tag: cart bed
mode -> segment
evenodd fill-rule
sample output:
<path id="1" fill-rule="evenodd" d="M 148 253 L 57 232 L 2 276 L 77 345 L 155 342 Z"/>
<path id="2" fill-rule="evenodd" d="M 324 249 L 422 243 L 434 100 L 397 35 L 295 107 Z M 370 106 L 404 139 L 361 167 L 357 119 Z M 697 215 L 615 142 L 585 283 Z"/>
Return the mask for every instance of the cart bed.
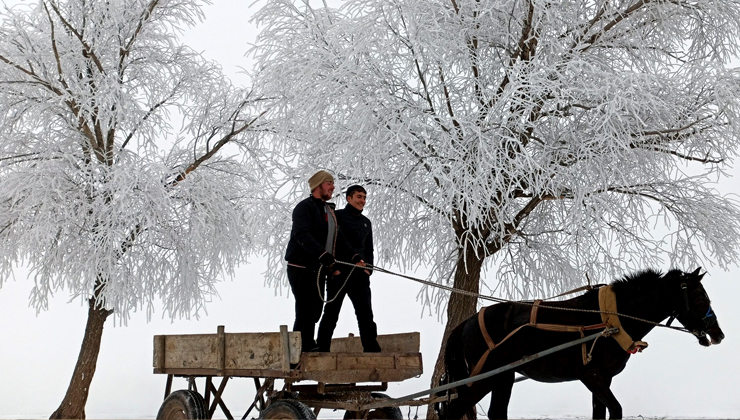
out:
<path id="1" fill-rule="evenodd" d="M 333 339 L 331 352 L 301 353 L 300 333 L 288 332 L 286 326 L 281 326 L 281 332 L 269 333 L 226 333 L 221 325 L 216 334 L 160 335 L 154 337 L 154 373 L 182 376 L 218 376 L 290 379 L 292 381 L 311 380 L 323 383 L 397 382 L 423 374 L 423 368 L 419 345 L 420 336 L 418 332 L 384 335 L 378 335 L 378 341 L 383 351 L 379 353 L 363 353 L 360 338 L 353 336 Z"/>

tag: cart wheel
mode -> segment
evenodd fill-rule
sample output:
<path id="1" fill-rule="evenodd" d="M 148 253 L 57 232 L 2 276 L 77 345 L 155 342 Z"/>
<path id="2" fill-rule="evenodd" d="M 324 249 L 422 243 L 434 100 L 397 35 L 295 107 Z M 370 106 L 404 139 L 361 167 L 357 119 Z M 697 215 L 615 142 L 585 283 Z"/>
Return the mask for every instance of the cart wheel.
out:
<path id="1" fill-rule="evenodd" d="M 194 391 L 186 390 L 178 390 L 173 392 L 165 399 L 160 408 L 156 418 L 162 420 L 174 420 L 197 419 L 208 419 L 208 410 L 206 409 L 204 400 L 200 394 Z"/>
<path id="2" fill-rule="evenodd" d="M 403 415 L 399 407 L 384 407 L 368 411 L 365 416 L 361 417 L 358 416 L 359 412 L 349 411 L 345 411 L 344 419 L 354 419 L 358 418 L 369 419 L 382 419 L 403 420 Z M 371 397 L 378 399 L 391 399 L 388 395 L 382 393 L 372 392 Z"/>
<path id="3" fill-rule="evenodd" d="M 296 400 L 288 399 L 284 399 L 271 404 L 264 410 L 260 412 L 260 419 L 284 419 L 289 420 L 312 419 L 316 419 L 316 416 L 312 410 L 306 405 Z"/>

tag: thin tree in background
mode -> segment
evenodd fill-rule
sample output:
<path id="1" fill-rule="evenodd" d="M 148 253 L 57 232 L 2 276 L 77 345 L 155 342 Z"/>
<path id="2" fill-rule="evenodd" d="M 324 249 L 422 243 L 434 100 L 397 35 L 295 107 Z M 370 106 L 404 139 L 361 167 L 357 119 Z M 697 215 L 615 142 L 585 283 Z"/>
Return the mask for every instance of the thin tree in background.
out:
<path id="1" fill-rule="evenodd" d="M 155 304 L 163 303 L 165 313 L 172 317 L 197 316 L 215 291 L 214 284 L 246 258 L 258 223 L 250 212 L 259 211 L 262 201 L 262 186 L 270 172 L 269 157 L 258 141 L 262 113 L 249 91 L 232 86 L 217 65 L 177 41 L 178 30 L 202 20 L 201 1 L 137 0 L 44 0 L 32 6 L 4 9 L 0 31 L 0 284 L 11 276 L 14 265 L 28 265 L 34 282 L 30 300 L 37 310 L 46 309 L 49 295 L 60 290 L 89 303 L 88 319 L 79 357 L 67 392 L 52 418 L 85 418 L 85 406 L 96 365 L 104 323 L 113 314 L 124 323 L 132 311 L 144 310 L 151 317 Z"/>
<path id="2" fill-rule="evenodd" d="M 592 280 L 603 282 L 626 271 L 648 267 L 692 267 L 713 262 L 723 268 L 737 261 L 740 220 L 738 203 L 722 195 L 712 186 L 738 152 L 740 76 L 728 63 L 737 52 L 740 38 L 740 3 L 729 1 L 622 1 L 348 0 L 338 10 L 302 1 L 267 1 L 254 19 L 263 27 L 255 48 L 257 81 L 261 93 L 283 99 L 275 117 L 283 119 L 285 153 L 292 152 L 298 169 L 308 173 L 315 167 L 334 169 L 341 179 L 369 184 L 380 264 L 412 268 L 428 263 L 437 281 L 465 291 L 492 293 L 511 298 L 542 297 Z M 477 298 L 459 295 L 423 291 L 424 304 L 446 309 L 447 322 L 443 342 L 453 327 L 477 311 Z M 443 367 L 440 353 L 432 380 L 436 383 Z"/>

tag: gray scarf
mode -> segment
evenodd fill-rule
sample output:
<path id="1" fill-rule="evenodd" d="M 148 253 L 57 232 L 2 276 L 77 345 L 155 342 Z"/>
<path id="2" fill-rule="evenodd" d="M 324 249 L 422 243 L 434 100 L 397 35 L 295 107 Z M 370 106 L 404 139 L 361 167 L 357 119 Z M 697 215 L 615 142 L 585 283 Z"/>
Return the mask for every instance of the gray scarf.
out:
<path id="1" fill-rule="evenodd" d="M 333 211 L 329 205 L 325 203 L 325 211 L 327 215 L 328 229 L 325 247 L 326 252 L 334 255 L 334 245 L 336 234 L 336 229 L 337 229 L 335 216 Z"/>

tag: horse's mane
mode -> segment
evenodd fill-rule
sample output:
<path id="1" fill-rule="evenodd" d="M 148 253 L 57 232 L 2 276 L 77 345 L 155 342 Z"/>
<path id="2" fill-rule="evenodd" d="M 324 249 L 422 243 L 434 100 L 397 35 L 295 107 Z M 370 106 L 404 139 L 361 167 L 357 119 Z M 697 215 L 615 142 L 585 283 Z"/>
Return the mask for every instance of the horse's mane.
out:
<path id="1" fill-rule="evenodd" d="M 681 272 L 678 270 L 672 270 L 664 276 L 663 272 L 653 269 L 647 269 L 626 275 L 621 279 L 616 280 L 611 283 L 612 288 L 615 293 L 634 293 L 641 294 L 661 286 L 663 284 L 659 281 L 674 271 Z"/>

